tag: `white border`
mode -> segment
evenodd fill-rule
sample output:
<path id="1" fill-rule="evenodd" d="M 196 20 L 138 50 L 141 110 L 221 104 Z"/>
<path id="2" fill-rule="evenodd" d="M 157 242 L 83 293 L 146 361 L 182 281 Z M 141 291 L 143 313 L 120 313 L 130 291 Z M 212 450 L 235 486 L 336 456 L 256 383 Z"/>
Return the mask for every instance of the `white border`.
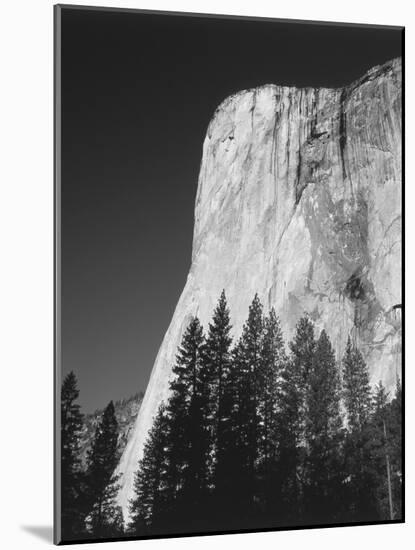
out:
<path id="1" fill-rule="evenodd" d="M 0 298 L 1 432 L 1 544 L 7 550 L 45 546 L 46 542 L 27 531 L 23 526 L 52 526 L 52 396 L 53 258 L 52 182 L 53 178 L 53 2 L 49 0 L 10 0 L 2 5 L 0 21 L 0 43 L 1 145 L 0 182 L 2 193 L 0 204 L 0 239 L 1 243 Z M 288 2 L 232 0 L 170 0 L 77 2 L 73 4 L 274 17 L 362 23 L 407 25 L 406 71 L 407 123 L 407 189 L 406 200 L 407 222 L 407 335 L 411 336 L 414 326 L 412 314 L 414 291 L 410 281 L 415 280 L 414 261 L 410 251 L 415 228 L 410 205 L 414 205 L 415 177 L 411 151 L 415 150 L 410 138 L 414 127 L 414 111 L 410 98 L 414 97 L 413 66 L 413 20 L 409 1 L 402 0 L 386 1 L 350 0 L 346 2 L 294 0 Z M 313 550 L 363 548 L 373 546 L 378 550 L 396 547 L 410 548 L 409 540 L 415 540 L 413 493 L 414 489 L 414 415 L 415 363 L 408 336 L 406 368 L 407 423 L 407 524 L 256 534 L 114 543 L 111 548 L 127 548 L 137 544 L 142 548 L 218 548 L 249 548 L 260 545 L 261 549 L 287 548 Z"/>

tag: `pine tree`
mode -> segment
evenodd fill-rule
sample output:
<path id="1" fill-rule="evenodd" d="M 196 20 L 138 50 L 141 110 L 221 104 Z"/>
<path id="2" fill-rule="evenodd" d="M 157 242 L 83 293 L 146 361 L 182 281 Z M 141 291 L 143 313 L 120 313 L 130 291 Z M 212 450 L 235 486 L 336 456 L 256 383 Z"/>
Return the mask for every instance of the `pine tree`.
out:
<path id="1" fill-rule="evenodd" d="M 388 395 L 381 381 L 375 388 L 373 402 L 373 409 L 368 426 L 368 434 L 367 449 L 370 454 L 370 461 L 369 465 L 371 473 L 376 483 L 376 487 L 375 492 L 379 516 L 382 519 L 393 519 L 393 499 L 391 479 L 390 449 L 389 430 L 389 412 Z"/>
<path id="2" fill-rule="evenodd" d="M 312 366 L 315 347 L 314 327 L 308 317 L 302 317 L 297 324 L 294 339 L 290 342 L 291 356 L 282 372 L 280 396 L 280 409 L 277 420 L 279 437 L 278 464 L 280 475 L 280 490 L 283 508 L 280 513 L 287 523 L 299 522 L 303 516 L 303 490 L 305 471 L 306 444 L 305 421 L 305 400 L 309 375 Z"/>
<path id="3" fill-rule="evenodd" d="M 369 422 L 371 409 L 371 394 L 368 369 L 359 350 L 352 345 L 349 337 L 343 359 L 343 396 L 348 426 L 345 451 L 347 470 L 350 474 L 348 486 L 350 499 L 350 520 L 359 521 L 372 521 L 379 518 L 376 509 L 375 486 L 375 481 L 370 463 L 370 447 L 368 443 L 370 436 Z"/>
<path id="4" fill-rule="evenodd" d="M 232 340 L 230 334 L 231 328 L 229 311 L 224 290 L 222 292 L 214 312 L 212 321 L 209 325 L 203 356 L 203 372 L 206 388 L 208 392 L 208 399 L 204 401 L 203 420 L 208 429 L 210 437 L 207 453 L 213 458 L 213 482 L 216 493 L 225 496 L 229 469 L 233 465 L 226 463 L 227 448 L 229 441 L 231 403 L 228 384 L 232 362 L 231 348 Z M 205 460 L 209 461 L 208 455 Z"/>
<path id="5" fill-rule="evenodd" d="M 334 352 L 326 332 L 323 329 L 317 342 L 308 379 L 305 402 L 306 418 L 306 424 L 305 428 L 307 448 L 307 517 L 308 521 L 321 522 L 338 521 L 341 504 L 342 483 L 343 477 L 341 460 L 343 436 L 342 429 L 342 419 L 340 413 L 340 382 L 335 360 Z"/>
<path id="6" fill-rule="evenodd" d="M 261 350 L 261 355 L 259 375 L 259 393 L 258 406 L 259 428 L 259 446 L 258 450 L 259 456 L 261 484 L 262 488 L 261 492 L 264 503 L 268 508 L 275 506 L 275 500 L 279 498 L 276 488 L 276 465 L 278 438 L 277 418 L 278 408 L 278 397 L 280 392 L 281 374 L 286 365 L 287 359 L 280 323 L 273 307 L 264 321 L 264 329 Z"/>
<path id="7" fill-rule="evenodd" d="M 389 406 L 389 414 L 388 435 L 390 444 L 389 449 L 390 453 L 393 500 L 394 511 L 393 511 L 394 519 L 402 519 L 402 477 L 403 473 L 402 466 L 402 422 L 403 418 L 402 403 L 402 388 L 399 378 L 397 381 L 395 395 Z"/>
<path id="8" fill-rule="evenodd" d="M 257 491 L 256 480 L 259 438 L 259 418 L 258 413 L 260 382 L 261 354 L 263 331 L 262 305 L 257 294 L 256 294 L 250 307 L 247 321 L 243 328 L 242 335 L 234 351 L 234 372 L 235 380 L 234 384 L 236 392 L 233 420 L 237 446 L 235 456 L 236 460 L 234 478 L 236 493 L 242 507 L 248 514 L 252 511 Z"/>
<path id="9" fill-rule="evenodd" d="M 125 534 L 124 521 L 122 507 L 118 505 L 113 508 L 113 513 L 112 520 L 110 524 L 110 535 L 108 536 L 115 537 L 121 537 Z"/>
<path id="10" fill-rule="evenodd" d="M 166 469 L 167 464 L 166 449 L 168 438 L 168 420 L 165 406 L 161 403 L 144 447 L 143 456 L 139 463 L 139 467 L 135 475 L 134 486 L 134 496 L 130 503 L 130 515 L 129 534 L 140 535 L 157 532 L 157 529 L 163 522 Z"/>
<path id="11" fill-rule="evenodd" d="M 379 517 L 384 520 L 400 519 L 401 515 L 401 501 L 402 497 L 401 474 L 402 465 L 401 430 L 402 423 L 401 410 L 401 390 L 400 384 L 398 380 L 394 400 L 389 401 L 387 392 L 381 381 L 375 388 L 373 410 L 369 424 L 370 436 L 368 444 L 371 462 L 371 470 L 376 482 L 376 493 Z"/>
<path id="12" fill-rule="evenodd" d="M 115 504 L 115 498 L 119 489 L 118 478 L 114 473 L 118 460 L 117 444 L 118 438 L 118 426 L 112 400 L 105 409 L 95 433 L 91 448 L 87 457 L 87 479 L 89 496 L 92 507 L 88 519 L 88 525 L 91 533 L 95 538 L 114 536 L 119 527 L 117 523 L 117 508 Z"/>
<path id="13" fill-rule="evenodd" d="M 81 463 L 79 454 L 80 448 L 80 436 L 83 425 L 83 417 L 80 411 L 80 407 L 76 402 L 79 396 L 76 375 L 71 371 L 65 378 L 62 385 L 61 395 L 61 507 L 62 537 L 65 541 L 80 535 L 83 530 L 83 522 L 82 495 L 81 491 L 82 481 Z"/>
<path id="14" fill-rule="evenodd" d="M 298 395 L 298 415 L 297 419 L 298 427 L 298 444 L 304 448 L 306 440 L 306 397 L 309 386 L 309 378 L 313 365 L 314 355 L 316 347 L 316 343 L 314 335 L 314 325 L 308 317 L 304 315 L 297 324 L 294 338 L 290 343 L 291 356 L 292 366 L 291 371 Z"/>
<path id="15" fill-rule="evenodd" d="M 360 432 L 367 423 L 370 411 L 371 401 L 369 376 L 367 367 L 360 352 L 357 348 L 352 346 L 351 341 L 349 336 L 343 360 L 343 394 L 347 415 L 348 424 L 351 431 L 358 430 Z"/>
<path id="16" fill-rule="evenodd" d="M 197 317 L 193 317 L 187 328 L 180 345 L 173 370 L 174 377 L 170 384 L 171 395 L 167 407 L 169 419 L 169 439 L 167 445 L 167 458 L 168 462 L 167 479 L 168 492 L 167 502 L 171 509 L 171 520 L 176 526 L 185 509 L 193 513 L 206 479 L 205 448 L 207 437 L 205 427 L 201 422 L 201 395 L 205 393 L 202 380 L 200 375 L 204 340 L 203 329 Z"/>

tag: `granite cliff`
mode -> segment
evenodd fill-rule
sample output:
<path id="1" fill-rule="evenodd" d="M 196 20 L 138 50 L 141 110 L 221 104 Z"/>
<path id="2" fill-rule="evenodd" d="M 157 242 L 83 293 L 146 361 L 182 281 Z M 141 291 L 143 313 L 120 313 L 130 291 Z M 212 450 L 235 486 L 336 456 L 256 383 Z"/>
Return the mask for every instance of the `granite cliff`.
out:
<path id="1" fill-rule="evenodd" d="M 298 88 L 267 85 L 240 92 L 226 99 L 217 109 L 209 125 L 205 139 L 196 200 L 192 261 L 186 284 L 156 359 L 149 384 L 132 433 L 119 465 L 122 474 L 119 501 L 127 517 L 134 475 L 147 433 L 159 403 L 168 396 L 168 384 L 177 346 L 192 315 L 198 315 L 203 325 L 207 325 L 221 290 L 226 290 L 235 336 L 239 334 L 253 296 L 257 291 L 266 311 L 273 305 L 281 319 L 286 338 L 290 338 L 298 318 L 307 311 L 314 321 L 317 331 L 326 328 L 340 360 L 349 334 L 364 353 L 374 383 L 382 380 L 389 390 L 394 385 L 401 366 L 401 59 L 396 59 L 369 71 L 359 80 L 341 89 Z"/>

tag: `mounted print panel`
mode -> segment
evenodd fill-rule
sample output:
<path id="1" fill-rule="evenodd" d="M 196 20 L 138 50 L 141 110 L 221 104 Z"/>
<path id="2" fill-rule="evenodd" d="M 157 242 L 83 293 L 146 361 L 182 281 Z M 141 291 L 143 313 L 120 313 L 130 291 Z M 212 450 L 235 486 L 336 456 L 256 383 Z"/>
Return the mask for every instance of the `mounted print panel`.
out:
<path id="1" fill-rule="evenodd" d="M 68 543 L 396 522 L 403 522 L 404 471 L 402 445 L 402 83 L 403 28 L 174 13 L 55 5 L 55 318 L 55 543 Z"/>

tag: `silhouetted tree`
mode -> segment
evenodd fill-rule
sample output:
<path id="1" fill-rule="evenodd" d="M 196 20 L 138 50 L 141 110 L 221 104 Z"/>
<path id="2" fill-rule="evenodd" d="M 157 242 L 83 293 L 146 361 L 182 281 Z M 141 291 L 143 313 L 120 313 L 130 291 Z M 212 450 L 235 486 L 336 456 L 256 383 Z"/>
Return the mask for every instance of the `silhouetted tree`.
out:
<path id="1" fill-rule="evenodd" d="M 288 524 L 297 522 L 304 516 L 303 503 L 303 488 L 305 480 L 306 438 L 306 396 L 315 348 L 314 327 L 308 317 L 302 317 L 297 324 L 294 337 L 290 344 L 291 356 L 282 372 L 280 396 L 280 408 L 277 420 L 279 439 L 278 468 L 280 475 L 280 482 L 281 504 L 280 515 Z"/>
<path id="2" fill-rule="evenodd" d="M 234 351 L 234 373 L 235 403 L 232 420 L 236 437 L 236 441 L 234 473 L 235 490 L 241 507 L 246 513 L 252 513 L 255 498 L 257 490 L 256 476 L 259 442 L 259 419 L 258 412 L 260 383 L 261 353 L 263 330 L 262 305 L 257 294 L 256 294 L 250 307 L 247 322 L 243 325 L 242 335 Z"/>
<path id="3" fill-rule="evenodd" d="M 277 425 L 278 403 L 281 381 L 281 374 L 286 365 L 287 359 L 280 323 L 273 307 L 268 316 L 264 320 L 259 377 L 259 396 L 258 401 L 259 435 L 258 447 L 259 463 L 259 472 L 261 491 L 261 498 L 267 508 L 274 507 L 280 498 L 277 488 L 278 473 L 276 467 L 279 434 Z"/>
<path id="4" fill-rule="evenodd" d="M 309 371 L 305 405 L 306 424 L 305 428 L 307 449 L 306 476 L 307 506 L 306 515 L 308 520 L 321 523 L 340 520 L 340 516 L 342 500 L 342 483 L 345 475 L 342 469 L 342 446 L 343 438 L 340 408 L 341 387 L 333 350 L 327 334 L 323 329 L 317 342 L 311 366 Z"/>
<path id="5" fill-rule="evenodd" d="M 166 519 L 163 517 L 164 509 L 165 488 L 167 465 L 166 448 L 168 440 L 168 421 L 164 403 L 159 408 L 146 442 L 144 447 L 143 456 L 139 463 L 139 467 L 135 475 L 134 486 L 134 495 L 130 503 L 130 522 L 128 528 L 129 534 L 141 535 L 156 531 L 159 524 Z"/>
<path id="6" fill-rule="evenodd" d="M 348 431 L 345 446 L 346 465 L 349 475 L 348 487 L 350 500 L 350 520 L 361 521 L 372 521 L 378 519 L 376 507 L 375 486 L 375 481 L 370 464 L 370 449 L 368 443 L 370 436 L 369 423 L 371 408 L 371 393 L 367 366 L 360 352 L 351 342 L 349 337 L 343 359 L 343 396 L 348 424 Z"/>
<path id="7" fill-rule="evenodd" d="M 82 505 L 82 474 L 80 456 L 80 439 L 83 423 L 83 417 L 80 411 L 80 407 L 76 402 L 79 396 L 76 375 L 71 371 L 64 379 L 61 390 L 61 514 L 62 536 L 63 540 L 69 540 L 81 534 L 84 528 L 84 511 Z"/>
<path id="8" fill-rule="evenodd" d="M 401 481 L 402 469 L 401 427 L 402 423 L 401 412 L 401 389 L 400 384 L 398 380 L 394 399 L 390 402 L 385 388 L 381 382 L 375 387 L 373 411 L 370 421 L 370 437 L 368 443 L 370 453 L 372 473 L 376 480 L 376 493 L 379 517 L 385 520 L 401 518 L 402 485 Z"/>
<path id="9" fill-rule="evenodd" d="M 391 477 L 391 472 L 390 449 L 391 445 L 389 433 L 390 409 L 388 401 L 388 395 L 385 388 L 380 381 L 375 388 L 373 402 L 373 409 L 368 426 L 368 438 L 367 445 L 370 456 L 370 462 L 368 466 L 376 484 L 375 494 L 379 517 L 382 519 L 393 519 L 393 499 Z"/>
<path id="10" fill-rule="evenodd" d="M 214 312 L 212 321 L 209 325 L 203 356 L 203 375 L 209 397 L 204 402 L 203 420 L 208 430 L 210 440 L 207 450 L 210 456 L 205 457 L 208 463 L 211 457 L 212 482 L 218 495 L 225 499 L 229 467 L 232 468 L 232 464 L 227 463 L 226 459 L 229 440 L 230 420 L 232 401 L 228 385 L 232 363 L 231 347 L 232 341 L 230 334 L 231 328 L 229 311 L 224 290 L 222 292 Z"/>
<path id="11" fill-rule="evenodd" d="M 402 423 L 403 419 L 402 402 L 402 388 L 399 378 L 397 381 L 395 395 L 389 406 L 389 418 L 388 431 L 391 471 L 391 479 L 393 495 L 394 519 L 402 519 L 402 485 L 403 481 L 402 458 Z"/>
<path id="12" fill-rule="evenodd" d="M 342 361 L 343 387 L 330 340 L 323 329 L 316 343 L 313 322 L 306 316 L 299 319 L 287 356 L 278 318 L 273 308 L 265 319 L 258 295 L 254 296 L 242 334 L 231 352 L 230 317 L 224 291 L 214 311 L 205 341 L 200 321 L 193 317 L 185 331 L 176 357 L 168 402 L 160 407 L 148 437 L 135 479 L 129 532 L 137 535 L 195 530 L 278 526 L 349 521 L 368 521 L 384 518 L 387 511 L 396 519 L 401 513 L 401 427 L 402 403 L 400 383 L 393 400 L 388 402 L 384 388 L 378 385 L 373 403 L 367 367 L 359 350 L 348 341 Z M 347 419 L 344 427 L 341 410 Z M 98 517 L 98 504 L 93 510 Z M 118 518 L 116 509 L 110 513 Z"/>
<path id="13" fill-rule="evenodd" d="M 360 431 L 367 423 L 369 417 L 371 404 L 371 395 L 368 370 L 360 351 L 353 346 L 349 337 L 343 359 L 343 395 L 349 427 L 351 431 L 356 430 Z"/>
<path id="14" fill-rule="evenodd" d="M 117 446 L 118 434 L 118 426 L 112 400 L 105 409 L 100 422 L 97 427 L 92 444 L 87 457 L 87 478 L 89 497 L 92 507 L 87 519 L 89 530 L 93 536 L 99 538 L 120 535 L 118 522 L 119 510 L 115 503 L 115 498 L 119 489 L 118 478 L 114 473 L 118 460 Z"/>
<path id="15" fill-rule="evenodd" d="M 204 340 L 203 329 L 197 317 L 193 317 L 185 332 L 180 345 L 173 370 L 174 377 L 170 384 L 171 392 L 167 407 L 167 411 L 169 418 L 169 427 L 167 449 L 167 481 L 168 491 L 166 497 L 166 503 L 172 511 L 171 515 L 172 523 L 178 526 L 185 509 L 193 513 L 206 479 L 205 449 L 207 440 L 206 428 L 201 421 L 201 397 L 206 395 L 201 374 L 202 357 Z"/>

